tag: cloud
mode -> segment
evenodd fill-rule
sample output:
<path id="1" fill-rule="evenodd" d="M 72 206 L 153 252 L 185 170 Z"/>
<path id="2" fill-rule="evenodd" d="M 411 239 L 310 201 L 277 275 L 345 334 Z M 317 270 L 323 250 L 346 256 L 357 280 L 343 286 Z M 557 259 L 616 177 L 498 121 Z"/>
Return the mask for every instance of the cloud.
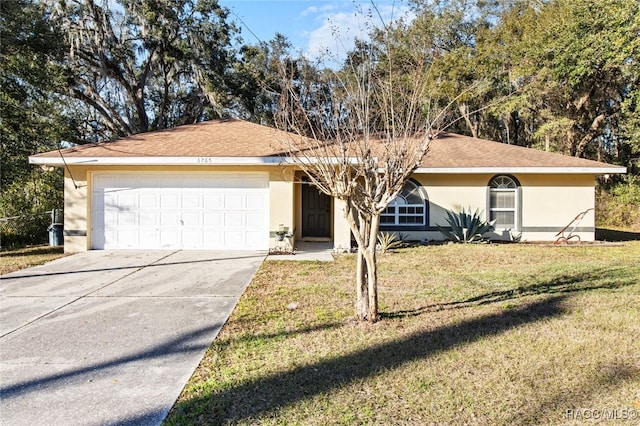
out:
<path id="1" fill-rule="evenodd" d="M 321 8 L 311 7 L 307 8 L 305 12 L 313 8 L 317 14 L 316 20 L 319 26 L 308 31 L 308 41 L 304 54 L 312 59 L 328 54 L 332 57 L 343 58 L 354 46 L 355 38 L 367 39 L 370 31 L 373 27 L 379 27 L 383 21 L 386 25 L 393 20 L 403 17 L 408 20 L 412 20 L 414 16 L 407 6 L 390 3 L 377 2 L 377 11 L 372 8 L 370 3 L 360 2 L 356 3 L 350 2 L 343 2 L 339 7 L 335 4 L 325 5 Z"/>
<path id="2" fill-rule="evenodd" d="M 311 14 L 314 14 L 318 12 L 318 8 L 315 6 L 311 6 L 301 12 L 300 15 L 300 16 L 305 17 Z"/>
<path id="3" fill-rule="evenodd" d="M 325 18 L 321 26 L 309 32 L 309 40 L 306 51 L 306 54 L 311 57 L 316 57 L 322 55 L 328 51 L 334 54 L 339 54 L 343 51 L 349 51 L 354 45 L 353 41 L 355 37 L 362 37 L 365 35 L 360 27 L 356 14 L 340 12 L 331 14 Z"/>
<path id="4" fill-rule="evenodd" d="M 314 6 L 310 6 L 308 7 L 299 14 L 301 17 L 305 17 L 311 15 L 319 13 L 324 13 L 329 12 L 333 10 L 337 7 L 336 5 L 331 3 L 328 3 L 321 6 L 322 7 Z"/>

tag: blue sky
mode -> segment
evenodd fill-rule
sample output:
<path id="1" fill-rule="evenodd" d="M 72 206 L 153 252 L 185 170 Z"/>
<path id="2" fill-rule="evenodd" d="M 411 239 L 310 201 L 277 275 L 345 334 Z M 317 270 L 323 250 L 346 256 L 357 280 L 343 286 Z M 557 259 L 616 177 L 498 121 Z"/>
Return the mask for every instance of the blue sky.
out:
<path id="1" fill-rule="evenodd" d="M 242 37 L 246 43 L 255 43 L 259 40 L 264 41 L 271 40 L 277 32 L 284 34 L 291 41 L 295 48 L 314 58 L 318 53 L 328 48 L 334 53 L 340 54 L 351 47 L 353 38 L 365 35 L 367 22 L 372 20 L 366 15 L 373 13 L 375 17 L 372 22 L 378 24 L 380 20 L 372 9 L 371 1 L 360 0 L 218 0 L 221 5 L 229 8 L 232 12 L 232 18 L 242 27 Z M 392 17 L 396 18 L 407 13 L 409 9 L 405 0 L 376 0 L 375 4 L 381 16 L 387 21 Z M 339 34 L 339 45 L 336 41 L 336 28 Z M 355 12 L 360 8 L 360 13 Z"/>

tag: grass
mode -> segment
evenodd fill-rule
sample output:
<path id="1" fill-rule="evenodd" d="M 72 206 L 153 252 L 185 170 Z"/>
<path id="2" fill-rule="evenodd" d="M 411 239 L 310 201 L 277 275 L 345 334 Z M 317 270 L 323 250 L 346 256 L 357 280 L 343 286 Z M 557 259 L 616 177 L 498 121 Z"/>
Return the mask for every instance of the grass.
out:
<path id="1" fill-rule="evenodd" d="M 614 246 L 461 245 L 415 247 L 380 256 L 379 289 L 383 320 L 371 325 L 352 321 L 354 294 L 352 283 L 354 257 L 344 255 L 332 263 L 265 262 L 200 365 L 165 422 L 169 425 L 212 424 L 320 425 L 335 424 L 396 424 L 415 425 L 438 424 L 584 424 L 584 409 L 621 410 L 640 416 L 640 241 Z M 590 419 L 589 423 L 598 424 L 604 419 Z M 637 418 L 625 424 L 637 424 Z"/>
<path id="2" fill-rule="evenodd" d="M 4 251 L 0 252 L 0 275 L 6 274 L 12 272 L 29 267 L 40 265 L 64 256 L 63 247 L 37 246 L 32 247 L 17 249 L 9 251 Z"/>

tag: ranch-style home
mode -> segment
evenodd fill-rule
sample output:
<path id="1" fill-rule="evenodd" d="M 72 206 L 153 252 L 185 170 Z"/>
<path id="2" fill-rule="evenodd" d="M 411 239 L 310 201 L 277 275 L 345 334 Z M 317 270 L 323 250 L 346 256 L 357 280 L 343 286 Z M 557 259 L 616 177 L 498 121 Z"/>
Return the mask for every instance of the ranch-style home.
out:
<path id="1" fill-rule="evenodd" d="M 302 174 L 286 157 L 277 141 L 278 130 L 236 119 L 223 119 L 131 136 L 117 141 L 80 146 L 30 156 L 31 164 L 64 168 L 64 243 L 66 252 L 107 249 L 185 249 L 264 250 L 279 246 L 276 231 L 284 227 L 290 235 L 284 239 L 291 245 L 295 240 L 332 241 L 336 249 L 348 249 L 351 244 L 351 234 L 343 213 L 343 203 L 323 194 L 305 182 Z M 487 219 L 496 220 L 492 238 L 509 240 L 517 236 L 529 241 L 552 241 L 560 231 L 581 214 L 581 219 L 573 223 L 571 230 L 584 241 L 594 240 L 594 187 L 596 175 L 626 173 L 623 167 L 453 134 L 442 134 L 432 142 L 428 153 L 402 192 L 388 207 L 382 217 L 382 230 L 400 232 L 412 240 L 442 240 L 436 225 L 446 226 L 446 211 L 458 212 L 463 208 L 480 209 Z"/>

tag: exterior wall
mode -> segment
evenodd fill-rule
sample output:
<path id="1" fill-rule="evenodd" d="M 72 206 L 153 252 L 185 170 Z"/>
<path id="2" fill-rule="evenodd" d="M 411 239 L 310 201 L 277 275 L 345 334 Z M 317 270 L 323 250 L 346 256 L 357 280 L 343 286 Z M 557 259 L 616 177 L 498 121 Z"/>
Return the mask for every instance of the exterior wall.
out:
<path id="1" fill-rule="evenodd" d="M 489 237 L 496 239 L 509 240 L 521 235 L 522 241 L 552 241 L 556 239 L 556 234 L 567 226 L 579 213 L 595 208 L 594 175 L 540 174 L 513 175 L 520 183 L 520 212 L 521 224 L 520 229 L 509 230 L 499 229 Z M 443 238 L 436 225 L 446 226 L 446 211 L 458 212 L 463 208 L 479 209 L 488 220 L 488 183 L 496 174 L 448 174 L 444 175 L 422 174 L 413 176 L 415 180 L 421 184 L 428 200 L 428 225 L 420 229 L 409 228 L 405 231 L 398 226 L 397 230 L 411 240 L 439 240 Z M 590 210 L 579 224 L 574 233 L 584 241 L 593 241 L 595 232 L 595 218 L 594 211 Z"/>
<path id="2" fill-rule="evenodd" d="M 444 236 L 437 230 L 437 225 L 447 226 L 447 211 L 458 212 L 463 208 L 480 209 L 487 219 L 487 200 L 486 189 L 489 181 L 493 175 L 477 174 L 417 174 L 413 176 L 413 180 L 422 186 L 423 194 L 428 200 L 428 217 L 426 226 L 417 228 L 411 227 L 404 228 L 399 227 L 394 232 L 400 232 L 407 240 L 423 241 L 442 240 Z"/>
<path id="3" fill-rule="evenodd" d="M 88 194 L 90 194 L 89 182 L 87 180 L 87 167 L 70 167 L 71 173 L 70 175 L 69 170 L 65 170 L 64 181 L 64 251 L 67 253 L 72 253 L 84 251 L 88 250 L 88 236 L 90 231 L 89 220 L 89 204 Z"/>
<path id="4" fill-rule="evenodd" d="M 488 175 L 468 174 L 454 175 L 430 175 L 417 175 L 413 178 L 422 185 L 427 197 L 429 201 L 429 216 L 428 225 L 433 228 L 437 225 L 446 226 L 447 211 L 457 212 L 464 208 L 472 207 L 474 210 L 479 207 L 482 212 L 486 215 L 486 187 L 491 177 Z"/>
<path id="5" fill-rule="evenodd" d="M 593 175 L 523 175 L 518 177 L 522 186 L 522 215 L 523 219 L 522 240 L 555 240 L 558 232 L 572 221 L 579 214 L 595 207 L 595 180 Z M 584 241 L 593 241 L 595 236 L 595 213 L 593 209 L 584 216 L 577 229 L 582 231 L 575 233 Z"/>
<path id="6" fill-rule="evenodd" d="M 333 206 L 333 230 L 334 250 L 339 252 L 348 251 L 351 247 L 351 229 L 344 215 L 345 202 L 343 201 L 334 199 Z"/>
<path id="7" fill-rule="evenodd" d="M 286 170 L 277 167 L 277 170 L 270 170 L 269 183 L 270 225 L 270 248 L 274 248 L 283 246 L 287 249 L 293 249 L 295 246 L 295 234 L 291 237 L 286 237 L 282 242 L 278 242 L 274 233 L 281 226 L 288 228 L 290 234 L 296 230 L 295 206 L 294 200 L 295 196 L 294 172 L 290 169 Z"/>

